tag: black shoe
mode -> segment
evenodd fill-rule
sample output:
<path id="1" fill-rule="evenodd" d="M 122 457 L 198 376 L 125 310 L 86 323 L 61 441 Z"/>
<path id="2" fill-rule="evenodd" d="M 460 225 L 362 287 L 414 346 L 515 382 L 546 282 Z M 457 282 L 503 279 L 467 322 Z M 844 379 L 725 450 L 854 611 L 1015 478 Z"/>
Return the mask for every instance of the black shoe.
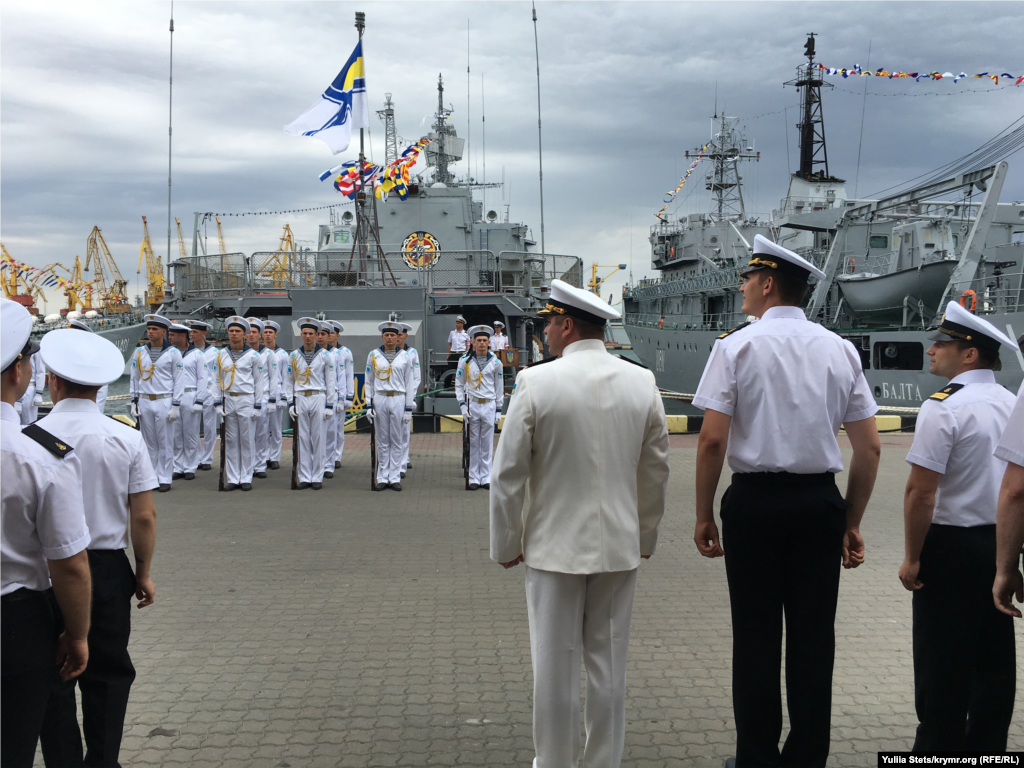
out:
<path id="1" fill-rule="evenodd" d="M 377 491 L 381 491 L 389 488 L 391 484 L 385 483 L 378 483 L 375 489 Z"/>
<path id="2" fill-rule="evenodd" d="M 325 471 L 324 476 L 325 478 L 329 479 L 333 478 L 334 474 L 333 471 Z"/>
<path id="3" fill-rule="evenodd" d="M 233 483 L 225 484 L 224 489 L 225 492 L 237 490 L 239 486 Z"/>
<path id="4" fill-rule="evenodd" d="M 249 483 L 241 483 L 240 487 L 242 491 L 251 491 L 253 486 Z"/>
<path id="5" fill-rule="evenodd" d="M 277 461 L 272 461 L 268 462 L 268 468 L 272 470 L 276 470 L 280 468 L 280 463 Z"/>
<path id="6" fill-rule="evenodd" d="M 485 483 L 481 485 L 482 488 L 490 490 L 490 483 Z"/>
<path id="7" fill-rule="evenodd" d="M 469 490 L 473 491 L 477 490 L 480 486 L 476 483 L 470 483 L 468 487 Z"/>
<path id="8" fill-rule="evenodd" d="M 185 473 L 181 472 L 173 472 L 172 475 L 172 480 L 181 479 L 185 478 Z"/>
<path id="9" fill-rule="evenodd" d="M 194 480 L 195 478 L 195 473 L 191 472 L 189 472 L 184 474 L 184 479 L 187 480 Z"/>
<path id="10" fill-rule="evenodd" d="M 296 489 L 298 490 L 302 490 L 306 489 L 310 487 L 310 483 L 306 482 L 298 482 L 297 485 Z"/>
<path id="11" fill-rule="evenodd" d="M 730 757 L 725 760 L 724 768 L 736 768 L 736 757 Z"/>
<path id="12" fill-rule="evenodd" d="M 402 491 L 402 487 L 400 482 L 398 482 L 390 484 L 391 489 L 395 491 Z"/>
<path id="13" fill-rule="evenodd" d="M 312 482 L 311 486 L 313 490 L 318 490 L 322 489 L 322 483 L 320 482 Z"/>
<path id="14" fill-rule="evenodd" d="M 209 471 L 213 468 L 211 464 L 200 464 L 198 468 L 200 470 L 205 471 Z"/>
<path id="15" fill-rule="evenodd" d="M 168 492 L 172 489 L 170 484 L 159 484 L 159 489 L 158 487 L 159 492 L 163 493 L 164 492 Z"/>
<path id="16" fill-rule="evenodd" d="M 334 463 L 334 467 L 335 469 L 339 469 L 341 466 L 341 462 L 340 460 L 336 460 Z"/>
<path id="17" fill-rule="evenodd" d="M 400 473 L 400 477 L 403 478 L 406 476 L 406 473 L 407 472 L 403 471 Z"/>
<path id="18" fill-rule="evenodd" d="M 412 466 L 411 461 L 406 463 L 406 469 L 411 469 Z"/>
<path id="19" fill-rule="evenodd" d="M 254 472 L 254 477 L 256 477 L 262 479 L 266 479 L 267 475 L 265 471 L 261 471 L 257 472 Z"/>

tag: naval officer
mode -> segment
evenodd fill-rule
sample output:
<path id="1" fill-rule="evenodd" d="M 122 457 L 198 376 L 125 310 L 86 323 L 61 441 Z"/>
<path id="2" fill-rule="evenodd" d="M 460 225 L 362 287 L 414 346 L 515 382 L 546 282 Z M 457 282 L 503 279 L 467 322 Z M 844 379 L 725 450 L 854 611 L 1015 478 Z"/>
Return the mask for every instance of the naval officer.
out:
<path id="1" fill-rule="evenodd" d="M 242 490 L 250 492 L 255 462 L 255 423 L 262 408 L 267 379 L 260 355 L 246 344 L 246 337 L 252 329 L 247 318 L 234 315 L 225 320 L 229 344 L 219 351 L 216 364 L 218 378 L 215 384 L 217 392 L 216 411 L 225 423 L 224 437 L 225 465 L 222 469 L 225 477 L 224 491 Z"/>
<path id="2" fill-rule="evenodd" d="M 173 471 L 173 425 L 180 417 L 180 404 L 184 394 L 183 364 L 180 352 L 164 338 L 172 323 L 167 318 L 154 314 L 144 315 L 147 326 L 146 331 L 149 342 L 143 347 L 139 347 L 131 357 L 130 378 L 131 414 L 141 422 L 141 428 L 159 483 L 159 492 L 170 491 Z"/>
<path id="3" fill-rule="evenodd" d="M 406 323 L 401 323 L 402 330 L 399 336 L 398 347 L 406 352 L 411 358 L 414 394 L 418 393 L 418 389 L 422 381 L 420 362 L 418 352 L 414 347 L 410 347 L 407 342 L 409 333 L 413 327 Z M 401 474 L 404 478 L 405 471 L 412 467 L 409 454 L 411 435 L 411 430 L 402 429 L 403 441 L 403 455 L 400 463 L 402 468 Z"/>
<path id="4" fill-rule="evenodd" d="M 91 540 L 83 509 L 81 464 L 71 446 L 34 424 L 23 431 L 14 404 L 24 394 L 34 373 L 30 359 L 40 346 L 29 338 L 33 321 L 25 308 L 14 302 L 0 298 L 0 444 L 0 639 L 0 763 L 6 768 L 28 768 L 32 765 L 57 659 L 62 679 L 71 679 L 87 668 L 91 580 L 85 548 Z M 60 635 L 52 603 L 55 598 L 64 616 L 64 630 Z"/>
<path id="5" fill-rule="evenodd" d="M 299 456 L 297 470 L 297 489 L 321 489 L 324 475 L 325 435 L 325 422 L 333 418 L 336 377 L 333 365 L 333 357 L 316 342 L 324 325 L 314 317 L 303 317 L 297 320 L 303 345 L 291 353 L 286 373 L 288 392 L 289 415 L 297 423 Z"/>
<path id="6" fill-rule="evenodd" d="M 401 492 L 402 454 L 402 430 L 409 430 L 415 399 L 414 377 L 412 357 L 397 346 L 402 324 L 394 320 L 379 323 L 383 344 L 369 353 L 365 371 L 365 390 L 367 417 L 374 425 L 376 437 L 376 490 L 391 489 Z"/>
<path id="7" fill-rule="evenodd" d="M 663 406 L 653 375 L 642 367 L 609 355 L 603 343 L 605 322 L 621 315 L 600 298 L 554 279 L 546 310 L 548 347 L 557 356 L 537 363 L 519 373 L 495 459 L 490 498 L 490 557 L 508 569 L 524 561 L 534 681 L 534 739 L 537 768 L 564 768 L 577 765 L 580 747 L 580 664 L 582 655 L 588 674 L 585 715 L 586 741 L 581 764 L 592 768 L 614 768 L 620 764 L 624 744 L 626 664 L 632 605 L 639 561 L 654 554 L 667 489 L 669 440 Z"/>
<path id="8" fill-rule="evenodd" d="M 1014 405 L 1014 396 L 996 382 L 993 370 L 998 366 L 1000 345 L 1017 352 L 1017 344 L 998 329 L 953 301 L 948 305 L 938 329 L 929 336 L 930 373 L 948 379 L 950 384 L 924 401 L 916 423 L 914 441 L 906 460 L 912 466 L 904 494 L 905 558 L 898 575 L 904 587 L 913 592 L 913 647 L 916 709 L 919 721 L 913 751 L 1004 751 L 1013 710 L 1015 689 L 1015 650 L 1012 618 L 998 611 L 991 598 L 996 571 L 996 531 L 998 491 L 1007 463 L 993 454 Z"/>
<path id="9" fill-rule="evenodd" d="M 288 352 L 276 344 L 280 326 L 277 322 L 268 320 L 264 324 L 263 338 L 265 347 L 270 353 L 268 360 L 273 369 L 272 377 L 277 381 L 277 389 L 275 395 L 277 406 L 277 411 L 268 415 L 269 425 L 269 437 L 266 467 L 273 470 L 279 469 L 283 438 L 283 421 L 287 400 L 285 373 L 288 363 Z"/>
<path id="10" fill-rule="evenodd" d="M 992 590 L 996 607 L 1002 612 L 1021 619 L 1021 611 L 1013 605 L 1014 595 L 1019 603 L 1024 601 L 1024 580 L 1020 568 L 1021 553 L 1024 546 L 1024 384 L 1021 384 L 1016 401 L 994 455 L 1007 463 L 1000 489 L 998 504 L 997 531 L 997 573 Z"/>
<path id="11" fill-rule="evenodd" d="M 190 328 L 173 322 L 168 332 L 169 340 L 182 355 L 184 385 L 181 403 L 181 417 L 173 426 L 173 446 L 174 450 L 172 479 L 194 479 L 199 462 L 200 425 L 205 401 L 209 399 L 208 368 L 203 354 L 189 340 Z"/>
<path id="12" fill-rule="evenodd" d="M 825 274 L 801 257 L 757 234 L 751 260 L 742 273 L 743 313 L 761 318 L 722 335 L 714 344 L 692 404 L 705 411 L 697 452 L 695 545 L 704 557 L 725 556 L 733 625 L 733 702 L 737 733 L 737 752 L 727 765 L 824 766 L 829 752 L 835 616 L 841 564 L 849 569 L 863 563 L 864 547 L 859 527 L 876 475 L 880 451 L 874 415 L 878 411 L 863 374 L 860 356 L 851 343 L 807 320 L 801 307 L 811 273 L 820 281 Z M 787 697 L 791 728 L 780 756 L 779 746 L 782 722 L 780 676 L 784 614 L 786 619 Z M 834 475 L 844 469 L 836 434 L 845 426 L 853 451 L 845 500 L 836 486 Z M 722 500 L 722 545 L 714 519 L 713 502 L 725 457 L 734 476 Z"/>
<path id="13" fill-rule="evenodd" d="M 105 403 L 108 393 L 108 384 L 105 384 L 99 388 L 96 397 L 96 404 L 98 412 L 105 413 Z M 73 319 L 68 322 L 68 328 L 84 331 L 90 333 L 94 333 L 93 328 L 77 319 Z"/>
<path id="14" fill-rule="evenodd" d="M 336 369 L 338 376 L 337 387 L 339 406 L 339 424 L 334 461 L 334 469 L 340 468 L 345 442 L 345 434 L 344 427 L 347 414 L 352 408 L 355 396 L 355 373 L 354 358 L 351 350 L 338 341 L 337 346 Z M 344 325 L 337 321 L 330 321 L 340 336 L 344 331 Z"/>
<path id="15" fill-rule="evenodd" d="M 75 683 L 81 691 L 85 744 L 84 765 L 117 765 L 130 687 L 136 675 L 128 650 L 132 596 L 138 596 L 140 609 L 153 603 L 155 588 L 149 572 L 155 544 L 156 518 L 152 490 L 159 486 L 143 439 L 139 432 L 98 412 L 93 399 L 100 387 L 121 376 L 124 364 L 120 351 L 109 340 L 64 329 L 50 332 L 42 339 L 40 354 L 50 372 L 50 391 L 55 406 L 38 425 L 75 445 L 82 466 L 86 521 L 92 538 L 87 549 L 93 588 L 90 631 L 88 635 L 89 665 L 79 678 L 54 684 L 40 738 L 46 765 L 52 768 L 69 768 L 83 765 L 82 739 L 76 713 Z M 134 571 L 125 552 L 130 532 L 135 562 Z M 192 356 L 202 361 L 200 352 Z"/>
<path id="16" fill-rule="evenodd" d="M 260 356 L 265 379 L 265 386 L 260 414 L 256 421 L 255 433 L 254 476 L 263 479 L 267 478 L 266 471 L 269 460 L 270 440 L 270 419 L 275 418 L 277 409 L 277 393 L 280 387 L 277 363 L 277 355 L 263 344 L 263 335 L 265 328 L 265 321 L 249 316 L 250 330 L 247 336 L 247 345 Z"/>
<path id="17" fill-rule="evenodd" d="M 494 429 L 500 421 L 504 396 L 502 364 L 489 350 L 489 343 L 492 331 L 488 326 L 478 325 L 471 328 L 469 332 L 472 338 L 472 350 L 460 359 L 456 374 L 455 385 L 456 396 L 464 421 L 468 426 L 470 443 L 469 452 L 469 490 L 476 490 L 481 487 L 490 489 Z"/>
<path id="18" fill-rule="evenodd" d="M 508 338 L 504 333 L 504 323 L 500 321 L 495 321 L 494 326 L 494 333 L 490 339 L 490 349 L 495 352 L 499 352 L 508 348 Z"/>
<path id="19" fill-rule="evenodd" d="M 218 370 L 217 366 L 218 350 L 206 341 L 206 337 L 212 325 L 204 321 L 194 320 L 190 323 L 190 340 L 202 354 L 207 367 L 207 393 L 203 401 L 202 424 L 203 437 L 199 455 L 198 469 L 205 471 L 211 470 L 214 447 L 218 434 L 217 415 L 214 404 L 220 397 Z"/>
<path id="20" fill-rule="evenodd" d="M 336 344 L 338 333 L 330 320 L 323 320 L 318 335 L 318 343 L 326 352 L 334 371 L 335 387 L 333 402 L 334 408 L 331 416 L 324 422 L 324 478 L 333 478 L 338 434 L 338 367 L 337 363 L 339 354 Z"/>
<path id="21" fill-rule="evenodd" d="M 466 321 L 462 315 L 456 316 L 456 329 L 450 332 L 447 345 L 448 355 L 448 364 L 457 366 L 459 358 L 468 350 L 470 342 L 470 338 L 468 333 L 464 329 Z"/>
<path id="22" fill-rule="evenodd" d="M 38 418 L 38 408 L 43 402 L 42 394 L 45 387 L 45 366 L 37 356 L 31 360 L 32 370 L 32 375 L 29 382 L 29 386 L 25 393 L 17 402 L 17 408 L 22 425 L 32 424 Z"/>

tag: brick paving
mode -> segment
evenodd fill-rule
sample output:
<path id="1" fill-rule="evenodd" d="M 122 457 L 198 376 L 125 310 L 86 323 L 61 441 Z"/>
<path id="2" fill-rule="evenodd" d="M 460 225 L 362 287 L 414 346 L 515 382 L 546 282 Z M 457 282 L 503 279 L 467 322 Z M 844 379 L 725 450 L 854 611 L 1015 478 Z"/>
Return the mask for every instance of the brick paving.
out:
<path id="1" fill-rule="evenodd" d="M 217 471 L 200 473 L 194 482 L 175 481 L 172 493 L 158 496 L 158 545 L 153 574 L 157 586 L 156 605 L 135 613 L 131 650 L 138 672 L 128 712 L 121 764 L 285 768 L 313 766 L 529 766 L 533 756 L 531 729 L 532 680 L 522 566 L 507 573 L 488 559 L 487 493 L 462 491 L 460 435 L 413 435 L 412 468 L 401 492 L 369 492 L 368 437 L 349 435 L 343 466 L 321 491 L 290 492 L 287 463 L 248 493 L 217 494 Z M 640 567 L 629 660 L 625 765 L 719 767 L 734 745 L 730 689 L 731 628 L 723 560 L 702 560 L 692 543 L 695 436 L 672 436 L 670 507 L 662 526 L 658 554 Z M 874 766 L 878 749 L 909 749 L 915 726 L 910 642 L 910 598 L 895 578 L 902 556 L 902 500 L 909 435 L 885 435 L 878 485 L 863 526 L 868 548 L 866 565 L 843 574 L 838 619 L 831 766 Z M 1011 729 L 1009 749 L 1024 750 L 1024 717 L 1018 714 Z M 1024 698 L 1018 681 L 1018 713 Z"/>

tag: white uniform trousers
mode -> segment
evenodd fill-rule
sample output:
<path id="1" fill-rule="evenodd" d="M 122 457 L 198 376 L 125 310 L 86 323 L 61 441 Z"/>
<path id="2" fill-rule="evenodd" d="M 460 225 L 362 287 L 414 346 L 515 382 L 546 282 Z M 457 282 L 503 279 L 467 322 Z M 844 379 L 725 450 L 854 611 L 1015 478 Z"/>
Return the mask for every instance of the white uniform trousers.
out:
<path id="1" fill-rule="evenodd" d="M 36 392 L 35 384 L 31 384 L 28 388 L 23 396 L 20 400 L 22 404 L 22 410 L 20 416 L 22 426 L 32 424 L 37 418 L 38 407 L 32 405 Z"/>
<path id="2" fill-rule="evenodd" d="M 171 407 L 171 396 L 151 401 L 147 396 L 140 396 L 139 403 L 141 430 L 159 485 L 171 484 L 172 480 L 174 449 L 174 425 L 166 420 Z"/>
<path id="3" fill-rule="evenodd" d="M 310 483 L 323 481 L 324 469 L 324 460 L 325 420 L 323 416 L 327 396 L 320 394 L 307 397 L 297 391 L 295 398 L 299 439 L 298 482 Z"/>
<path id="4" fill-rule="evenodd" d="M 337 445 L 338 422 L 337 413 L 337 403 L 335 403 L 335 412 L 330 419 L 324 420 L 324 472 L 329 471 L 333 472 Z"/>
<path id="5" fill-rule="evenodd" d="M 469 466 L 469 482 L 481 485 L 490 482 L 494 433 L 494 419 L 495 407 L 494 402 L 489 400 L 484 403 L 480 403 L 474 398 L 470 398 L 468 405 L 470 415 L 469 426 L 470 445 Z"/>
<path id="6" fill-rule="evenodd" d="M 254 472 L 265 471 L 270 449 L 270 422 L 271 414 L 267 413 L 268 401 L 264 399 L 260 413 L 255 422 L 255 439 Z"/>
<path id="7" fill-rule="evenodd" d="M 199 442 L 200 414 L 191 411 L 195 398 L 196 392 L 186 392 L 181 401 L 179 420 L 171 425 L 174 433 L 173 440 L 173 472 L 178 473 L 195 473 L 199 462 Z"/>
<path id="8" fill-rule="evenodd" d="M 377 483 L 399 483 L 404 466 L 402 462 L 402 430 L 407 428 L 403 421 L 405 409 L 405 397 L 404 393 L 389 397 L 379 393 L 373 400 L 375 417 L 374 422 L 376 437 L 377 461 Z"/>
<path id="9" fill-rule="evenodd" d="M 282 449 L 283 433 L 283 420 L 287 412 L 287 401 L 284 397 L 277 400 L 277 411 L 273 414 L 268 414 L 269 432 L 269 445 L 267 457 L 268 461 L 280 462 Z"/>
<path id="10" fill-rule="evenodd" d="M 251 418 L 254 408 L 254 400 L 252 395 L 242 395 L 232 398 L 226 391 L 224 395 L 225 451 L 225 483 L 239 485 L 252 482 L 253 469 L 255 453 L 255 440 L 256 422 Z"/>
<path id="11" fill-rule="evenodd" d="M 208 396 L 205 403 L 202 415 L 203 429 L 202 445 L 199 451 L 199 465 L 212 465 L 215 445 L 219 432 L 218 419 L 212 397 Z"/>
<path id="12" fill-rule="evenodd" d="M 585 768 L 619 768 L 624 747 L 626 667 L 636 570 L 590 574 L 566 574 L 527 568 L 525 577 L 534 681 L 534 738 L 536 757 L 533 768 L 577 768 L 580 749 L 580 662 L 582 657 L 588 676 L 585 713 L 586 738 L 581 766 Z"/>
<path id="13" fill-rule="evenodd" d="M 345 441 L 345 423 L 348 418 L 348 414 L 345 410 L 345 401 L 341 400 L 336 408 L 338 415 L 337 417 L 339 421 L 338 425 L 335 456 L 335 461 L 339 463 L 342 459 Z"/>

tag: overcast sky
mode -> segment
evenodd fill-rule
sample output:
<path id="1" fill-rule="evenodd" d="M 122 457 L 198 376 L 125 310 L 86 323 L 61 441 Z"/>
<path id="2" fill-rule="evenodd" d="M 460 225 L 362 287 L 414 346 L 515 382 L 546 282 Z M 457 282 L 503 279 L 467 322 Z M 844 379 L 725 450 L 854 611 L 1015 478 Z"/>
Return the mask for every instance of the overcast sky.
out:
<path id="1" fill-rule="evenodd" d="M 767 215 L 783 196 L 796 161 L 797 92 L 783 86 L 801 62 L 806 32 L 818 32 L 818 60 L 829 66 L 1024 74 L 1020 34 L 1024 26 L 1024 3 L 538 2 L 547 250 L 605 264 L 630 263 L 634 278 L 652 274 L 647 236 L 666 191 L 675 187 L 688 162 L 682 155 L 710 138 L 710 117 L 717 108 L 739 118 L 762 161 L 743 168 L 748 211 Z M 412 142 L 428 130 L 420 121 L 436 109 L 438 73 L 443 75 L 458 135 L 471 133 L 470 158 L 452 169 L 482 179 L 481 102 L 486 100 L 486 180 L 506 179 L 505 190 L 489 192 L 488 209 L 510 203 L 512 220 L 526 222 L 539 241 L 540 219 L 537 173 L 537 85 L 529 2 L 175 2 L 173 210 L 189 240 L 194 212 L 280 211 L 326 205 L 343 199 L 318 173 L 356 155 L 356 146 L 336 157 L 318 140 L 284 135 L 282 127 L 309 107 L 341 68 L 356 42 L 354 11 L 366 12 L 364 47 L 371 110 L 381 108 L 385 91 L 393 94 L 399 135 Z M 144 214 L 158 255 L 167 253 L 168 2 L 4 2 L 0 10 L 0 235 L 12 257 L 36 266 L 85 255 L 85 238 L 97 224 L 134 290 Z M 1024 113 L 1024 87 L 986 81 L 838 80 L 823 98 L 830 171 L 864 198 L 974 150 Z M 313 241 L 328 212 L 223 219 L 228 251 L 274 250 L 286 222 L 300 240 Z M 680 194 L 676 215 L 703 210 L 709 200 L 696 172 Z M 1012 159 L 1002 201 L 1024 200 L 1024 151 Z M 371 155 L 383 160 L 383 126 L 371 112 Z M 467 114 L 467 21 L 471 91 Z"/>

